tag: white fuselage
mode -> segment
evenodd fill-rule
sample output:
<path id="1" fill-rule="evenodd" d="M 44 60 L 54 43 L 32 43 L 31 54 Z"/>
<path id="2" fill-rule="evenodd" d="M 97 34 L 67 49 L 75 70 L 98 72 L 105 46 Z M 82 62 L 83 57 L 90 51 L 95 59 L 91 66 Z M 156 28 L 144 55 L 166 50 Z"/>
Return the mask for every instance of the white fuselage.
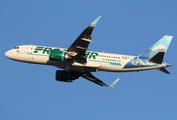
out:
<path id="1" fill-rule="evenodd" d="M 30 63 L 39 64 L 50 65 L 55 66 L 59 68 L 77 71 L 88 72 L 101 71 L 120 72 L 138 71 L 151 69 L 155 69 L 165 67 L 165 65 L 160 65 L 154 66 L 155 63 L 151 63 L 152 65 L 153 66 L 149 65 L 145 67 L 125 67 L 128 63 L 133 65 L 137 66 L 136 56 L 123 55 L 117 54 L 113 54 L 101 52 L 96 52 L 88 51 L 87 54 L 87 63 L 82 64 L 82 63 L 75 62 L 59 61 L 55 61 L 49 60 L 49 56 L 50 50 L 57 49 L 58 49 L 61 51 L 66 51 L 66 49 L 62 48 L 58 48 L 41 46 L 40 45 L 41 49 L 35 49 L 40 46 L 32 45 L 20 45 L 22 46 L 15 47 L 15 48 L 10 50 L 5 53 L 5 56 L 13 60 Z"/>

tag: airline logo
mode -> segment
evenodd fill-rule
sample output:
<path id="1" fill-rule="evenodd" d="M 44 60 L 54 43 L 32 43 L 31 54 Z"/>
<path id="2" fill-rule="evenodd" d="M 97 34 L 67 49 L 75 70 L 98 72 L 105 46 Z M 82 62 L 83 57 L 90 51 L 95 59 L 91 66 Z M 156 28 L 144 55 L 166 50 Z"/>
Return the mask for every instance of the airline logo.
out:
<path id="1" fill-rule="evenodd" d="M 34 49 L 34 53 L 40 54 L 38 53 L 43 54 L 49 54 L 51 50 L 62 51 L 66 51 L 66 49 L 62 49 L 56 48 L 47 47 L 37 46 L 35 50 Z M 88 58 L 91 59 L 91 58 L 96 59 L 96 56 L 98 56 L 98 53 L 96 52 L 86 52 L 86 55 L 88 55 Z"/>

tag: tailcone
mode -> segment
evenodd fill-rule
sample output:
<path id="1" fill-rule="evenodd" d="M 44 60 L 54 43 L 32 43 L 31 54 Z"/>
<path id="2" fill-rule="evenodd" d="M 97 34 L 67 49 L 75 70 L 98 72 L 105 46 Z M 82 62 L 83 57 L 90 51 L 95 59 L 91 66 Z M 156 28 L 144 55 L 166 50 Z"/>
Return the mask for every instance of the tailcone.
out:
<path id="1" fill-rule="evenodd" d="M 163 62 L 162 64 L 166 66 L 164 67 L 171 67 L 172 65 L 172 63 Z"/>

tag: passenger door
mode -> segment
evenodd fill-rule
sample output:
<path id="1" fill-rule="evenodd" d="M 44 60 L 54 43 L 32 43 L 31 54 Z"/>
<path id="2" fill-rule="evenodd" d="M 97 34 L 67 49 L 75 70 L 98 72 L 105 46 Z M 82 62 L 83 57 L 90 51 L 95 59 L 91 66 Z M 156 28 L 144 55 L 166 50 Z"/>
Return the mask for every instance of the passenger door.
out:
<path id="1" fill-rule="evenodd" d="M 138 59 L 140 58 L 136 57 L 132 60 L 132 64 L 135 65 L 139 64 L 138 63 Z"/>

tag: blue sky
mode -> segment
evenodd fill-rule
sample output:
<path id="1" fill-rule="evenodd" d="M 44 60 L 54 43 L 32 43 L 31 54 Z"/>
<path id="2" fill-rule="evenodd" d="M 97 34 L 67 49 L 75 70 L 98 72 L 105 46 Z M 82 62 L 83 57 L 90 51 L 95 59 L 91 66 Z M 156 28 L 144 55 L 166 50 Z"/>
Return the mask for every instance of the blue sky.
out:
<path id="1" fill-rule="evenodd" d="M 177 43 L 176 39 L 177 25 L 176 6 L 177 2 L 174 0 L 150 0 L 146 1 L 138 0 L 118 0 L 101 1 L 97 0 L 84 1 L 74 0 L 57 1 L 33 0 L 28 1 L 20 0 L 1 0 L 0 5 L 0 39 L 1 49 L 0 53 L 1 57 L 0 104 L 0 120 L 34 120 L 38 119 L 47 120 L 51 119 L 54 120 L 67 120 L 80 119 L 84 120 L 99 119 L 105 120 L 112 119 L 122 119 L 126 120 L 133 119 L 140 120 L 159 119 L 163 120 L 170 119 L 177 119 L 177 102 L 176 59 L 176 48 Z M 83 30 L 99 16 L 103 16 L 97 24 L 92 34 L 92 42 L 89 46 L 90 50 L 94 51 L 132 55 L 138 55 L 142 53 L 165 35 L 172 35 L 174 37 L 165 57 L 164 60 L 172 63 L 172 67 L 166 68 L 171 72 L 171 76 L 156 70 L 128 73 L 97 72 L 93 74 L 100 79 L 109 84 L 119 77 L 120 79 L 117 85 L 113 88 L 101 87 L 82 78 L 80 78 L 72 83 L 55 82 L 55 72 L 58 68 L 49 66 L 30 64 L 18 62 L 7 59 L 4 55 L 6 51 L 13 48 L 18 45 L 24 45 L 29 44 L 68 48 Z"/>

